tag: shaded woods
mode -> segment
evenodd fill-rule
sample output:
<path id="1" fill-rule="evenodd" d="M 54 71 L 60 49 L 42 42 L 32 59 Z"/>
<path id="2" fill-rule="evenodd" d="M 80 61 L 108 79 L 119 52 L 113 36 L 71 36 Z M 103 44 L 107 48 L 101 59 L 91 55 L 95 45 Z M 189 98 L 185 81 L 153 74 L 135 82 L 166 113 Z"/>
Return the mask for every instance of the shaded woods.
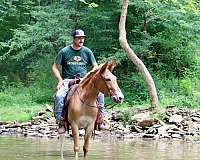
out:
<path id="1" fill-rule="evenodd" d="M 92 49 L 99 63 L 103 63 L 107 60 L 116 59 L 118 64 L 114 72 L 118 79 L 119 85 L 123 91 L 125 98 L 125 102 L 118 106 L 133 107 L 140 105 L 149 107 L 149 98 L 146 84 L 143 77 L 134 64 L 129 60 L 127 56 L 121 48 L 118 40 L 119 34 L 118 27 L 122 4 L 122 0 L 84 0 L 29 0 L 9 1 L 5 0 L 0 2 L 0 92 L 0 111 L 4 116 L 0 116 L 0 120 L 13 120 L 17 110 L 18 116 L 18 120 L 26 120 L 46 103 L 52 104 L 53 100 L 52 96 L 55 90 L 55 81 L 50 70 L 51 65 L 59 49 L 70 43 L 72 30 L 76 28 L 82 28 L 87 35 L 86 41 L 85 45 Z M 200 87 L 199 83 L 200 75 L 200 52 L 199 27 L 200 23 L 199 6 L 198 1 L 191 0 L 183 1 L 179 0 L 175 1 L 143 0 L 130 1 L 127 13 L 126 26 L 127 39 L 130 46 L 148 69 L 154 80 L 157 89 L 160 106 L 176 105 L 178 107 L 198 108 L 200 103 Z M 112 103 L 107 99 L 106 100 L 106 106 Z"/>

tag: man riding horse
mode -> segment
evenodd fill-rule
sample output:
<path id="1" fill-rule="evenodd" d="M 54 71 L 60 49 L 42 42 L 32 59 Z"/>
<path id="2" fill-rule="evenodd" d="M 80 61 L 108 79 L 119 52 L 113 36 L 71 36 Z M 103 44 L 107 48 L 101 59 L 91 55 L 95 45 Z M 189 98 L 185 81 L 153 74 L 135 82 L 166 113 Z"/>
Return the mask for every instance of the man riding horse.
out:
<path id="1" fill-rule="evenodd" d="M 75 30 L 72 34 L 73 40 L 71 44 L 61 49 L 56 57 L 55 61 L 52 66 L 52 70 L 58 82 L 56 89 L 57 91 L 55 97 L 55 117 L 57 122 L 59 126 L 58 131 L 59 134 L 65 133 L 66 130 L 64 124 L 64 120 L 62 116 L 61 117 L 64 104 L 64 100 L 66 95 L 69 88 L 68 87 L 69 82 L 74 79 L 77 74 L 79 74 L 82 79 L 86 74 L 87 72 L 87 66 L 89 65 L 93 67 L 91 68 L 95 68 L 98 66 L 94 56 L 91 50 L 87 47 L 83 46 L 85 37 L 84 31 L 80 29 L 77 30 Z M 99 108 L 100 117 L 104 117 L 104 95 L 100 92 L 97 99 L 97 103 Z M 62 69 L 62 74 L 60 74 L 59 68 L 61 67 Z"/>

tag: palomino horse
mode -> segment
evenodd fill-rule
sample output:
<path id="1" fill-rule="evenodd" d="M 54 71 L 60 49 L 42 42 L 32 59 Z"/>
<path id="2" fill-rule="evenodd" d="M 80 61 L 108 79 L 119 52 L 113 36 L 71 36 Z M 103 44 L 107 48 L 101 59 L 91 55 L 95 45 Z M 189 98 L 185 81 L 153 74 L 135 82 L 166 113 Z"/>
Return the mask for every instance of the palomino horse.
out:
<path id="1" fill-rule="evenodd" d="M 84 155 L 85 160 L 88 152 L 90 138 L 94 129 L 95 121 L 97 117 L 98 111 L 96 100 L 97 97 L 99 92 L 101 92 L 108 96 L 110 96 L 111 100 L 115 102 L 120 103 L 123 101 L 124 97 L 117 83 L 116 77 L 112 74 L 112 72 L 116 64 L 114 61 L 113 62 L 109 64 L 108 62 L 89 72 L 81 81 L 77 86 L 74 86 L 75 88 L 72 95 L 71 95 L 69 100 L 68 101 L 67 106 L 65 105 L 64 107 L 64 111 L 68 106 L 68 111 L 63 113 L 66 121 L 66 116 L 68 119 L 68 121 L 71 126 L 74 144 L 74 150 L 76 159 L 78 159 L 79 145 L 79 128 L 83 128 L 85 131 L 84 143 L 83 147 Z"/>

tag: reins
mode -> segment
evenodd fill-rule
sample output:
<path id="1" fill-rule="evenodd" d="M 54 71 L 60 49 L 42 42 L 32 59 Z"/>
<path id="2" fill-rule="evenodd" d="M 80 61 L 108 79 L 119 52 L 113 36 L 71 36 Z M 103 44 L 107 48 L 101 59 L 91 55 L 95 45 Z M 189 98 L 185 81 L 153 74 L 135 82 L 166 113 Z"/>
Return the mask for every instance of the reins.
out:
<path id="1" fill-rule="evenodd" d="M 77 88 L 76 92 L 77 90 L 78 96 L 79 98 L 82 103 L 85 104 L 90 107 L 97 108 L 98 108 L 97 105 L 93 105 L 88 103 L 83 99 L 82 99 L 78 90 Z M 100 74 L 100 76 L 103 81 L 104 82 L 109 94 L 110 97 L 110 90 L 108 86 L 104 77 Z M 96 87 L 94 81 L 93 83 L 93 88 L 98 91 L 98 89 Z"/>
<path id="2" fill-rule="evenodd" d="M 98 108 L 97 105 L 92 105 L 88 103 L 82 99 L 78 90 L 77 89 L 78 96 L 80 100 L 83 104 L 85 104 L 90 107 L 97 108 Z"/>

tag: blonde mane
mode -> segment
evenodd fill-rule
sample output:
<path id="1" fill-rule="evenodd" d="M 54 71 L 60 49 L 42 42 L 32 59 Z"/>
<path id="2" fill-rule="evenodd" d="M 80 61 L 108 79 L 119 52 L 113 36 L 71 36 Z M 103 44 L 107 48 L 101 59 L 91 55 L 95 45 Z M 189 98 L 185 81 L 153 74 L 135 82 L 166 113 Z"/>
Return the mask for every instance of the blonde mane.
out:
<path id="1" fill-rule="evenodd" d="M 81 81 L 80 83 L 83 87 L 86 83 L 87 85 L 87 82 L 89 82 L 91 78 L 91 76 L 92 78 L 94 74 L 95 75 L 101 68 L 103 64 L 101 64 L 97 67 L 96 67 L 87 73 Z"/>

